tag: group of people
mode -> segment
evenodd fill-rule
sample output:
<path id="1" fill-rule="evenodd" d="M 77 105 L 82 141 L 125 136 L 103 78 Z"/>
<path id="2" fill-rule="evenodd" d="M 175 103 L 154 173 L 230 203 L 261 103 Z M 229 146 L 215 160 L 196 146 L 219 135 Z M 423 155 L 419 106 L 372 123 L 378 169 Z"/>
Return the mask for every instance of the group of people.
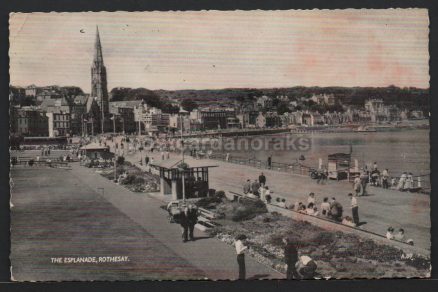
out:
<path id="1" fill-rule="evenodd" d="M 413 189 L 414 189 L 414 180 L 413 175 L 411 172 L 407 173 L 408 172 L 403 172 L 399 179 L 397 184 L 394 182 L 393 184 L 396 189 L 402 191 L 409 191 Z"/>
<path id="2" fill-rule="evenodd" d="M 286 271 L 286 277 L 288 280 L 295 279 L 312 279 L 316 276 L 317 264 L 313 259 L 308 256 L 304 254 L 299 250 L 299 246 L 295 240 L 288 237 L 283 238 L 284 250 L 284 259 Z M 238 279 L 242 280 L 246 279 L 245 253 L 248 249 L 247 241 L 247 237 L 242 234 L 236 237 L 234 243 L 236 251 L 239 275 Z"/>
<path id="3" fill-rule="evenodd" d="M 407 239 L 405 242 L 405 232 L 403 228 L 399 228 L 399 229 L 396 233 L 393 227 L 390 227 L 387 229 L 386 238 L 390 240 L 395 240 L 408 243 L 408 244 L 413 245 L 414 245 L 414 243 L 413 239 Z"/>
<path id="4" fill-rule="evenodd" d="M 357 199 L 352 193 L 349 193 L 348 196 L 350 200 L 351 208 L 351 216 L 343 216 L 344 211 L 341 203 L 337 201 L 335 197 L 330 198 L 328 197 L 323 198 L 323 202 L 320 204 L 320 208 L 318 211 L 315 195 L 312 191 L 307 198 L 307 205 L 301 202 L 297 202 L 288 206 L 284 202 L 284 208 L 291 209 L 303 214 L 314 216 L 323 216 L 334 221 L 339 222 L 343 224 L 355 227 L 360 225 L 359 216 L 359 209 Z"/>
<path id="5" fill-rule="evenodd" d="M 269 188 L 266 184 L 266 177 L 263 172 L 262 172 L 257 179 L 256 179 L 252 181 L 248 178 L 247 180 L 243 187 L 243 193 L 250 198 L 259 199 L 267 203 L 270 203 L 272 199 L 271 192 Z"/>
<path id="6" fill-rule="evenodd" d="M 45 147 L 41 149 L 41 156 L 50 156 L 51 150 L 51 148 L 49 147 L 45 148 L 47 147 Z"/>
<path id="7" fill-rule="evenodd" d="M 182 238 L 183 242 L 191 241 L 195 240 L 194 235 L 194 228 L 196 224 L 198 221 L 198 209 L 196 205 L 191 204 L 189 205 L 184 207 L 182 211 L 179 215 L 178 219 L 181 226 L 182 234 Z"/>
<path id="8" fill-rule="evenodd" d="M 389 169 L 385 169 L 381 172 L 378 168 L 378 166 L 375 161 L 370 171 L 367 166 L 362 170 L 361 174 L 356 176 L 353 183 L 353 189 L 357 196 L 363 196 L 367 195 L 366 189 L 368 184 L 374 186 L 381 187 L 387 189 L 392 188 L 401 191 L 411 191 L 415 189 L 421 188 L 421 180 L 419 176 L 418 179 L 417 186 L 415 186 L 415 181 L 412 172 L 403 172 L 401 176 L 397 179 L 396 177 L 390 177 Z"/>

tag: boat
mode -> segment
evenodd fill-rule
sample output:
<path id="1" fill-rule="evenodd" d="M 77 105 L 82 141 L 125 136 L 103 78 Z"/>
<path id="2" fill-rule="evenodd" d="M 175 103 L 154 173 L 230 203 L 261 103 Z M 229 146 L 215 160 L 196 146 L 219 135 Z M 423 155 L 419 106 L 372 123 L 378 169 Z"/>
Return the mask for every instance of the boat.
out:
<path id="1" fill-rule="evenodd" d="M 362 126 L 358 127 L 355 131 L 356 132 L 376 132 L 378 131 L 374 128 L 366 126 Z"/>

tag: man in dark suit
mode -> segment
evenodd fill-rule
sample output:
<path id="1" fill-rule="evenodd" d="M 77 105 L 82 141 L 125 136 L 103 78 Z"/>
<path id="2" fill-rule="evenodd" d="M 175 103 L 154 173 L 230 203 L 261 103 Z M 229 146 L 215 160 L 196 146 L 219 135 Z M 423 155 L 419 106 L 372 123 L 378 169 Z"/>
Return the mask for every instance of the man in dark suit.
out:
<path id="1" fill-rule="evenodd" d="M 192 205 L 190 205 L 188 211 L 188 224 L 189 236 L 189 240 L 194 240 L 194 228 L 197 222 L 198 218 L 198 210 L 196 206 Z"/>
<path id="2" fill-rule="evenodd" d="M 285 244 L 284 253 L 285 264 L 287 265 L 287 269 L 286 278 L 289 280 L 293 279 L 297 279 L 298 275 L 297 273 L 296 266 L 295 266 L 298 260 L 298 253 L 297 244 L 292 240 L 289 238 L 285 238 L 284 237 L 283 242 Z"/>
<path id="3" fill-rule="evenodd" d="M 189 209 L 186 207 L 184 207 L 183 211 L 180 216 L 180 224 L 182 228 L 182 234 L 183 242 L 187 242 L 188 240 L 189 219 Z"/>
<path id="4" fill-rule="evenodd" d="M 267 185 L 266 184 L 266 178 L 264 174 L 262 173 L 264 172 L 262 172 L 259 177 L 259 183 L 263 186 Z"/>

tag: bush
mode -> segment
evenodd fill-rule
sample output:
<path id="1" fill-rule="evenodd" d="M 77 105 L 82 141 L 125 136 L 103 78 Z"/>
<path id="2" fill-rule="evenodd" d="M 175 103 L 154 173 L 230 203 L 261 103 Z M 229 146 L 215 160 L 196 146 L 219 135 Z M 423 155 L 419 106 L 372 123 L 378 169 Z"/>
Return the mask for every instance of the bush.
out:
<path id="1" fill-rule="evenodd" d="M 128 174 L 126 178 L 121 181 L 121 183 L 126 185 L 128 184 L 132 184 L 135 178 L 136 178 L 135 175 L 129 174 Z"/>
<path id="2" fill-rule="evenodd" d="M 190 166 L 186 163 L 183 163 L 183 162 L 179 164 L 178 165 L 177 167 L 181 169 L 186 169 Z"/>
<path id="3" fill-rule="evenodd" d="M 125 158 L 122 156 L 118 156 L 117 159 L 117 165 L 123 165 L 125 161 Z"/>
<path id="4" fill-rule="evenodd" d="M 242 199 L 240 204 L 234 211 L 232 217 L 232 221 L 238 222 L 241 221 L 253 219 L 255 217 L 260 214 L 267 213 L 268 211 L 265 204 L 261 201 L 248 200 Z"/>
<path id="5" fill-rule="evenodd" d="M 138 185 L 140 184 L 144 184 L 145 183 L 145 179 L 143 177 L 137 176 L 133 179 L 133 184 Z"/>
<path id="6" fill-rule="evenodd" d="M 221 190 L 220 191 L 216 191 L 214 196 L 221 199 L 224 198 L 225 198 L 225 192 Z"/>
<path id="7" fill-rule="evenodd" d="M 208 209 L 215 206 L 216 205 L 221 203 L 222 201 L 223 200 L 219 197 L 217 196 L 214 196 L 210 197 L 206 197 L 199 200 L 195 203 L 197 206 L 203 208 Z"/>

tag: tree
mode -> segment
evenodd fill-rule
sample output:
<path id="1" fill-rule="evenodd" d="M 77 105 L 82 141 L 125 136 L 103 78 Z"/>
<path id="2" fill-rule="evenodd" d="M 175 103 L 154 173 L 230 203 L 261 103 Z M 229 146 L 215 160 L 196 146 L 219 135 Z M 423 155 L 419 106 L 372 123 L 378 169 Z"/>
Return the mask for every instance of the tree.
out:
<path id="1" fill-rule="evenodd" d="M 279 104 L 278 102 L 277 108 L 277 112 L 280 116 L 281 115 L 287 112 L 290 112 L 290 110 L 287 103 L 285 102 L 280 102 Z"/>
<path id="2" fill-rule="evenodd" d="M 172 104 L 168 103 L 164 103 L 161 109 L 162 109 L 163 113 L 176 114 L 179 112 L 179 107 L 177 106 L 173 106 Z"/>
<path id="3" fill-rule="evenodd" d="M 158 96 L 154 95 L 145 94 L 141 94 L 137 96 L 138 101 L 139 100 L 142 100 L 147 104 L 152 107 L 160 108 L 160 110 L 162 106 L 162 102 L 161 100 Z"/>
<path id="4" fill-rule="evenodd" d="M 61 87 L 61 92 L 66 96 L 73 96 L 84 95 L 84 94 L 83 90 L 79 87 L 75 86 L 63 86 L 65 87 Z"/>
<path id="5" fill-rule="evenodd" d="M 184 99 L 181 103 L 182 108 L 187 111 L 189 112 L 193 111 L 193 110 L 198 108 L 198 104 L 194 101 L 189 99 Z"/>

